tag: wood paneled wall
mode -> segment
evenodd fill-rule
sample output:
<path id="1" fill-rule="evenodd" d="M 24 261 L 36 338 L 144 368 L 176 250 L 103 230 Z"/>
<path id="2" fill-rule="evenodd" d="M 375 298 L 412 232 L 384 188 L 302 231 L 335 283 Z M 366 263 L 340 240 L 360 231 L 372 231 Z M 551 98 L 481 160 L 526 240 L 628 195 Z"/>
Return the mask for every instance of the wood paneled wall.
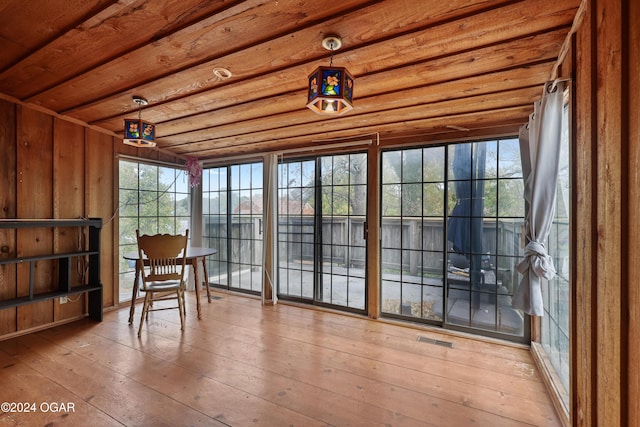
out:
<path id="1" fill-rule="evenodd" d="M 639 60 L 640 5 L 633 1 L 589 0 L 588 13 L 575 39 L 575 151 L 574 218 L 575 226 L 574 251 L 576 255 L 574 270 L 575 292 L 572 309 L 572 424 L 578 426 L 596 426 L 609 427 L 638 425 L 640 398 L 639 379 L 640 283 L 637 278 L 640 266 L 640 121 L 638 105 L 640 101 Z"/>
<path id="2" fill-rule="evenodd" d="M 119 139 L 78 124 L 72 123 L 36 110 L 4 100 L 0 100 L 0 147 L 2 154 L 0 165 L 0 218 L 69 218 L 98 217 L 104 219 L 101 235 L 101 279 L 104 287 L 103 302 L 105 308 L 117 306 L 117 246 L 118 238 L 117 221 L 112 220 L 117 206 L 117 154 L 140 155 L 168 162 L 177 162 L 177 158 L 155 151 L 139 151 L 134 147 L 124 147 Z M 84 316 L 87 312 L 86 297 L 82 294 L 70 298 L 68 303 L 61 305 L 56 299 L 0 310 L 0 338 L 27 332 Z M 85 242 L 76 228 L 42 229 L 0 230 L 0 257 L 9 258 L 19 256 L 74 251 Z M 28 294 L 29 265 L 0 265 L 0 300 Z M 36 292 L 52 291 L 57 285 L 57 265 L 53 262 L 37 262 L 35 284 Z M 80 273 L 73 267 L 74 278 L 79 278 Z"/>
<path id="3" fill-rule="evenodd" d="M 630 245 L 626 254 L 628 258 L 628 274 L 629 287 L 627 292 L 628 304 L 628 316 L 623 317 L 623 321 L 627 322 L 629 330 L 625 331 L 628 342 L 627 352 L 626 387 L 628 394 L 626 401 L 628 407 L 627 420 L 640 423 L 640 281 L 638 277 L 640 270 L 640 142 L 640 1 L 628 1 L 628 10 L 623 11 L 626 21 L 622 25 L 628 29 L 628 40 L 626 40 L 628 55 L 623 77 L 629 78 L 626 94 L 628 98 L 623 102 L 628 108 L 628 130 L 629 154 L 627 159 L 629 175 L 628 237 Z"/>
<path id="4" fill-rule="evenodd" d="M 4 155 L 0 165 L 0 218 L 16 218 L 16 125 L 16 108 L 14 104 L 0 101 L 0 151 Z M 15 285 L 2 287 L 1 283 L 16 283 L 16 269 L 0 266 L 0 299 L 16 298 L 18 289 Z M 11 257 L 15 255 L 15 234 L 12 230 L 0 229 L 0 257 Z M 15 331 L 17 322 L 17 309 L 0 310 L 0 336 Z"/>
<path id="5" fill-rule="evenodd" d="M 105 223 L 111 218 L 115 206 L 113 193 L 114 161 L 114 138 L 35 110 L 0 99 L 0 146 L 7 160 L 0 163 L 0 185 L 2 189 L 0 218 L 64 218 L 101 217 Z M 84 316 L 87 310 L 84 293 L 69 298 L 69 302 L 61 305 L 56 298 L 0 311 L 0 337 L 29 331 Z M 0 241 L 5 250 L 0 256 L 11 257 L 77 251 L 86 241 L 77 228 L 3 230 Z M 108 223 L 102 230 L 102 252 L 101 279 L 103 283 L 105 308 L 114 305 L 113 223 Z M 27 295 L 29 286 L 29 264 L 0 266 L 0 298 Z M 57 288 L 57 264 L 51 260 L 36 263 L 34 284 L 36 292 L 45 292 Z M 80 270 L 72 268 L 72 280 L 79 280 Z"/>

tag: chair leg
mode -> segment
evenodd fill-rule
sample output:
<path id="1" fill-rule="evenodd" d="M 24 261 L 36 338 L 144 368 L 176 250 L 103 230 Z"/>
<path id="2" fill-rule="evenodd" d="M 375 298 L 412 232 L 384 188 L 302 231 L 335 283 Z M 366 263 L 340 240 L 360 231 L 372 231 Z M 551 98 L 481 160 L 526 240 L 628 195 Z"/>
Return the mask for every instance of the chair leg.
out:
<path id="1" fill-rule="evenodd" d="M 175 292 L 177 292 L 178 308 L 180 316 L 181 328 L 182 331 L 184 331 L 184 316 L 185 318 L 184 309 L 184 298 L 183 291 L 179 289 Z"/>
<path id="2" fill-rule="evenodd" d="M 145 321 L 145 317 L 148 321 L 148 312 L 151 295 L 151 293 L 147 292 L 144 299 L 140 322 L 139 327 L 138 333 L 138 337 L 140 337 L 143 323 Z"/>
<path id="3" fill-rule="evenodd" d="M 150 308 L 153 307 L 153 303 L 154 293 L 152 292 L 147 292 L 146 295 L 150 297 L 149 298 L 146 310 L 146 319 L 145 319 L 148 323 L 148 319 Z M 145 300 L 146 302 L 146 297 Z"/>

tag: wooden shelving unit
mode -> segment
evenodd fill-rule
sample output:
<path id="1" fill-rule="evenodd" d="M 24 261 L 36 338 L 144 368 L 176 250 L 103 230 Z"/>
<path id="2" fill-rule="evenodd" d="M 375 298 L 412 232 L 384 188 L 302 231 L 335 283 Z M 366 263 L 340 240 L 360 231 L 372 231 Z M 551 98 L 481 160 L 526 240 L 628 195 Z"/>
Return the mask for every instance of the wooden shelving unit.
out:
<path id="1" fill-rule="evenodd" d="M 84 292 L 88 293 L 88 317 L 97 321 L 102 321 L 103 290 L 100 278 L 100 233 L 102 226 L 102 218 L 92 219 L 0 219 L 0 229 L 73 227 L 88 227 L 88 250 L 84 251 L 60 253 L 0 259 L 0 265 L 29 263 L 29 294 L 24 296 L 4 300 L 0 300 L 0 309 L 15 307 L 39 301 L 68 296 Z M 46 292 L 34 292 L 34 275 L 35 263 L 44 260 L 58 260 L 58 289 Z M 72 285 L 71 280 L 71 273 L 72 259 L 79 257 L 88 257 L 87 283 Z M 0 283 L 0 287 L 7 285 Z"/>

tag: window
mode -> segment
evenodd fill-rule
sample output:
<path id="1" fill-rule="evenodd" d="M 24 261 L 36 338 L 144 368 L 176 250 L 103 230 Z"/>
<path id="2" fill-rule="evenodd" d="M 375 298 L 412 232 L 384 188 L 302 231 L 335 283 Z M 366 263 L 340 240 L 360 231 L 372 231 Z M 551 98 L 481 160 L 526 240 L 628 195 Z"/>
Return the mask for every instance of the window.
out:
<path id="1" fill-rule="evenodd" d="M 135 265 L 123 259 L 123 255 L 128 252 L 137 251 L 136 228 L 145 234 L 167 233 L 172 234 L 183 233 L 189 226 L 190 215 L 189 210 L 189 187 L 184 171 L 176 167 L 146 163 L 130 160 L 120 159 L 119 165 L 119 266 L 120 302 L 130 300 L 135 274 Z"/>
<path id="2" fill-rule="evenodd" d="M 516 266 L 522 255 L 521 247 L 524 204 L 522 197 L 523 184 L 518 139 L 502 139 L 387 151 L 382 154 L 381 260 L 382 264 L 381 305 L 383 315 L 397 317 L 523 342 L 529 337 L 528 320 L 521 312 L 511 307 L 511 297 L 519 280 Z"/>
<path id="3" fill-rule="evenodd" d="M 281 162 L 278 168 L 278 296 L 283 299 L 290 299 L 350 311 L 364 313 L 366 304 L 366 242 L 364 237 L 367 203 L 367 153 L 352 153 L 346 154 L 321 156 L 310 159 Z"/>
<path id="4" fill-rule="evenodd" d="M 262 292 L 263 203 L 263 164 L 259 162 L 208 168 L 203 171 L 203 241 L 205 246 L 216 248 L 218 253 L 207 258 L 207 268 L 210 282 L 215 286 L 258 294 Z"/>

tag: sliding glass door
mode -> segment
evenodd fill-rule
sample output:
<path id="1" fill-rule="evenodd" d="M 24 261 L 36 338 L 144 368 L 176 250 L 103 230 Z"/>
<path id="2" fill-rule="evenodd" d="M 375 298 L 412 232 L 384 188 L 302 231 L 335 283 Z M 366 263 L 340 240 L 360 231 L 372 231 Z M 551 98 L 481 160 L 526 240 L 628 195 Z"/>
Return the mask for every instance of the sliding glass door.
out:
<path id="1" fill-rule="evenodd" d="M 262 246 L 263 226 L 262 222 L 263 192 L 263 163 L 250 163 L 236 165 L 208 168 L 203 171 L 203 241 L 206 246 L 217 249 L 217 254 L 207 258 L 210 283 L 214 286 L 257 294 L 262 292 Z"/>
<path id="2" fill-rule="evenodd" d="M 364 312 L 366 305 L 366 281 L 365 274 L 366 252 L 364 231 L 366 218 L 367 186 L 367 159 L 365 153 L 315 157 L 317 158 L 284 162 L 279 165 L 278 180 L 278 293 L 280 298 L 291 299 L 353 311 Z"/>
<path id="3" fill-rule="evenodd" d="M 511 298 L 520 278 L 516 267 L 523 254 L 521 245 L 524 216 L 523 183 L 517 138 L 385 151 L 382 156 L 381 257 L 382 264 L 381 309 L 385 316 L 403 318 L 523 342 L 528 340 L 528 317 L 511 307 Z"/>
<path id="4" fill-rule="evenodd" d="M 444 320 L 444 274 L 445 246 L 444 225 L 445 183 L 444 175 L 445 147 L 431 148 L 389 151 L 383 153 L 382 161 L 381 220 L 381 269 L 382 273 L 381 300 L 381 310 L 384 314 L 440 323 Z"/>

